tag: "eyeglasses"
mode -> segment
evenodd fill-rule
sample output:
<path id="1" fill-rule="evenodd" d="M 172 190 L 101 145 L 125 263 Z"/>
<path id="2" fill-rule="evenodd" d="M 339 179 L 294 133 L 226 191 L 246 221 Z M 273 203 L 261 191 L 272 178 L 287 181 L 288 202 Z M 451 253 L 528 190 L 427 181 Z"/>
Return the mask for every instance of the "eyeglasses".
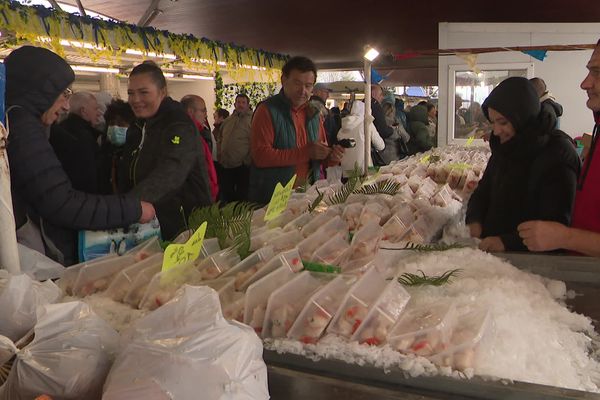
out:
<path id="1" fill-rule="evenodd" d="M 66 88 L 63 92 L 62 94 L 64 98 L 68 100 L 71 96 L 72 96 L 73 92 L 71 88 Z"/>

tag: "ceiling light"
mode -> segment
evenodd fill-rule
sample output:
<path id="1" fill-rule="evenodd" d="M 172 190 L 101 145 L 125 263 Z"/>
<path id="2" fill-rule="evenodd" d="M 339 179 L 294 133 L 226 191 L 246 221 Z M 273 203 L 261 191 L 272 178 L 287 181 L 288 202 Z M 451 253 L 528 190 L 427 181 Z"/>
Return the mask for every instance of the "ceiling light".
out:
<path id="1" fill-rule="evenodd" d="M 74 41 L 62 39 L 61 38 L 60 43 L 63 46 L 67 46 L 71 47 L 82 48 L 100 50 L 104 49 L 104 47 L 91 43 L 78 41 Z"/>
<path id="2" fill-rule="evenodd" d="M 379 54 L 379 52 L 375 49 L 371 47 L 369 47 L 364 55 L 364 58 L 370 61 L 373 61 Z"/>
<path id="3" fill-rule="evenodd" d="M 182 76 L 181 77 L 185 79 L 200 80 L 214 80 L 214 78 L 210 76 L 200 75 L 182 74 Z"/>
<path id="4" fill-rule="evenodd" d="M 103 73 L 113 73 L 115 74 L 120 72 L 119 69 L 115 68 L 99 67 L 89 66 L 79 65 L 75 65 L 71 67 L 74 71 L 96 72 Z"/>
<path id="5" fill-rule="evenodd" d="M 146 53 L 142 51 L 133 49 L 126 49 L 125 53 L 127 54 L 136 55 L 145 55 L 149 57 L 160 58 L 175 60 L 177 57 L 173 54 L 167 54 L 169 53 L 162 54 L 158 54 L 154 52 L 148 52 Z"/>
<path id="6" fill-rule="evenodd" d="M 263 71 L 266 70 L 266 67 L 261 67 L 253 65 L 242 64 L 238 66 L 246 69 L 261 70 Z"/>
<path id="7" fill-rule="evenodd" d="M 212 61 L 207 59 L 203 59 L 191 58 L 191 61 L 194 62 L 207 64 L 212 63 Z"/>

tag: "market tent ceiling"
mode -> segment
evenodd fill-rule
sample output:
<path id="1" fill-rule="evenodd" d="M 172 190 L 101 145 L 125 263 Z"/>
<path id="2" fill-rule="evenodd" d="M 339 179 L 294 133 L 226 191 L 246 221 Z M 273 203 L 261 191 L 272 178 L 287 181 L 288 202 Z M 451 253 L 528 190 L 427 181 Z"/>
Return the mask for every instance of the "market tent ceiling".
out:
<path id="1" fill-rule="evenodd" d="M 597 0 L 576 0 L 566 1 L 544 0 L 485 2 L 470 0 L 455 2 L 445 0 L 415 1 L 408 2 L 391 0 L 376 2 L 349 0 L 343 2 L 307 0 L 301 1 L 259 0 L 81 0 L 84 7 L 136 25 L 149 10 L 160 10 L 150 25 L 176 33 L 190 33 L 196 36 L 292 55 L 303 54 L 315 60 L 321 68 L 347 68 L 360 66 L 363 46 L 368 43 L 388 53 L 438 48 L 438 22 L 600 22 L 600 7 Z M 381 67 L 395 70 L 389 77 L 399 81 L 411 81 L 430 84 L 437 80 L 437 57 L 424 57 L 417 60 L 405 60 Z M 62 0 L 75 5 L 76 0 Z"/>

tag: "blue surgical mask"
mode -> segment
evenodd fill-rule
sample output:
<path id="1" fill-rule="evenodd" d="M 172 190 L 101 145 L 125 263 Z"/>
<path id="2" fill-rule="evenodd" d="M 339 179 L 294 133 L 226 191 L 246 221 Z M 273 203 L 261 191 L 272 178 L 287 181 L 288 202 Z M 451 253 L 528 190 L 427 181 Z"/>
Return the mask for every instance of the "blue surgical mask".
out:
<path id="1" fill-rule="evenodd" d="M 126 143 L 126 139 L 127 127 L 124 127 L 111 125 L 107 129 L 107 135 L 108 139 L 113 145 L 117 146 L 121 146 Z"/>

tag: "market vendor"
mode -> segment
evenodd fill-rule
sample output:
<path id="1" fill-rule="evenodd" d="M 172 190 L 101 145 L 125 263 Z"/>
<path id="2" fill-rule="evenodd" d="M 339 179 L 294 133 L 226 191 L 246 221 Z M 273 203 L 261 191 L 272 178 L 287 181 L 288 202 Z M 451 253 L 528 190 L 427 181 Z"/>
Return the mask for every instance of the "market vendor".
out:
<path id="1" fill-rule="evenodd" d="M 583 169 L 578 181 L 571 227 L 566 223 L 544 221 L 540 218 L 520 224 L 518 228 L 520 236 L 529 250 L 534 251 L 546 251 L 558 249 L 565 249 L 592 256 L 600 257 L 600 157 L 596 152 L 598 145 L 598 135 L 600 123 L 600 39 L 587 65 L 588 74 L 581 84 L 581 88 L 586 91 L 588 96 L 587 107 L 593 111 L 595 123 L 591 146 L 585 161 Z"/>
<path id="2" fill-rule="evenodd" d="M 292 57 L 284 66 L 281 77 L 282 89 L 279 94 L 269 98 L 256 108 L 252 123 L 250 150 L 252 161 L 250 175 L 249 200 L 261 204 L 268 204 L 277 183 L 284 185 L 296 174 L 296 186 L 301 185 L 308 180 L 313 182 L 319 179 L 322 164 L 331 165 L 339 164 L 343 153 L 343 147 L 336 145 L 328 148 L 323 120 L 318 110 L 309 104 L 309 100 L 316 80 L 317 72 L 315 64 L 307 57 Z"/>
<path id="3" fill-rule="evenodd" d="M 154 204 L 164 240 L 171 240 L 187 226 L 186 219 L 194 208 L 211 204 L 211 196 L 203 149 L 193 122 L 186 113 L 181 104 L 168 97 L 166 81 L 161 69 L 153 62 L 146 62 L 135 67 L 130 74 L 128 85 L 128 99 L 136 118 L 135 123 L 129 127 L 122 159 L 119 164 L 118 179 L 119 191 L 123 193 L 130 191 L 144 200 Z"/>
<path id="4" fill-rule="evenodd" d="M 527 250 L 517 230 L 519 224 L 530 219 L 541 219 L 569 225 L 581 163 L 566 133 L 555 129 L 556 116 L 541 108 L 535 88 L 526 78 L 512 77 L 500 83 L 490 94 L 481 107 L 485 115 L 492 124 L 493 128 L 490 144 L 492 154 L 482 178 L 468 203 L 466 221 L 473 237 L 481 238 L 480 249 L 494 252 Z"/>
<path id="5" fill-rule="evenodd" d="M 70 86 L 75 78 L 73 70 L 60 56 L 48 50 L 30 46 L 24 46 L 12 52 L 4 61 L 6 69 L 6 103 L 10 132 L 7 148 L 11 175 L 11 184 L 14 214 L 19 242 L 29 247 L 44 253 L 65 265 L 70 265 L 77 261 L 76 231 L 82 229 L 99 230 L 126 227 L 136 222 L 149 222 L 155 215 L 153 205 L 142 201 L 138 195 L 113 195 L 107 196 L 93 195 L 75 190 L 47 138 L 48 129 L 58 118 L 60 114 L 69 111 Z"/>

